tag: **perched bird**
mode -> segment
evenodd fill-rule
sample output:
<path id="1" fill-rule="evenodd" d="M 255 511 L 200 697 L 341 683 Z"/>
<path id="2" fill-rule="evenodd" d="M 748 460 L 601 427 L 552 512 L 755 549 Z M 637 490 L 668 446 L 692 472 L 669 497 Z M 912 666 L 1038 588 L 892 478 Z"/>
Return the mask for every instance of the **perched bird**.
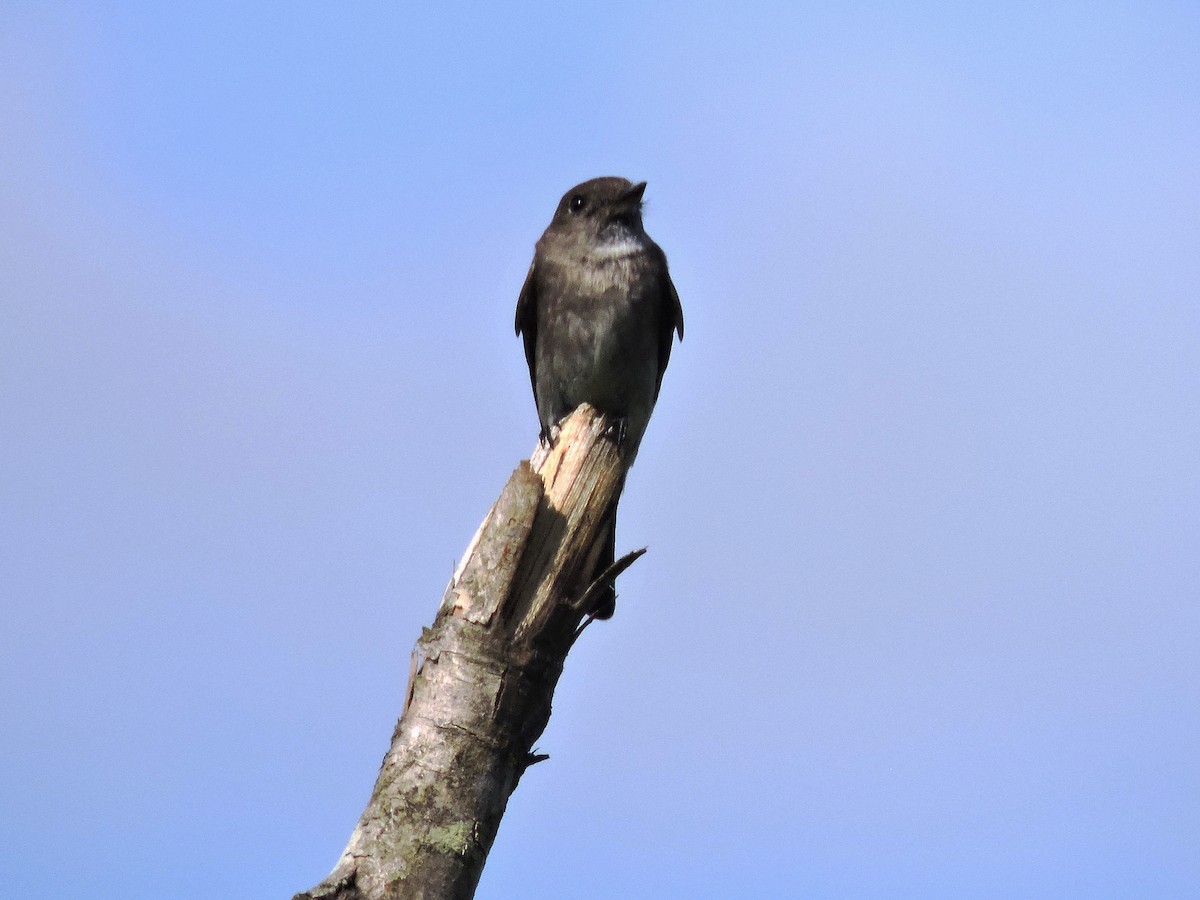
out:
<path id="1" fill-rule="evenodd" d="M 684 325 L 679 298 L 670 277 L 664 252 L 645 232 L 640 211 L 646 182 L 634 184 L 623 178 L 603 177 L 582 183 L 564 194 L 547 229 L 536 244 L 534 257 L 516 306 L 515 329 L 522 336 L 544 443 L 555 437 L 558 423 L 583 402 L 618 420 L 618 441 L 628 463 L 632 465 L 656 401 L 676 331 L 682 340 Z M 606 538 L 591 577 L 599 576 L 614 560 L 616 506 L 614 502 Z M 611 617 L 615 607 L 615 591 L 610 587 L 592 611 L 598 619 Z"/>

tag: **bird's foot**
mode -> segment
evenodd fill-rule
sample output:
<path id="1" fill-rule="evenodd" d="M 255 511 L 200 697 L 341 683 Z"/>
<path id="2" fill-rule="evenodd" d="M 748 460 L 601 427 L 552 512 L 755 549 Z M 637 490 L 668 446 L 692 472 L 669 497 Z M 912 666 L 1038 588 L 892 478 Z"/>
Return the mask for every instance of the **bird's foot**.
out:
<path id="1" fill-rule="evenodd" d="M 608 426 L 605 432 L 606 436 L 615 443 L 618 448 L 623 445 L 627 435 L 629 422 L 628 417 L 621 417 L 613 420 Z"/>
<path id="2" fill-rule="evenodd" d="M 540 429 L 539 436 L 539 441 L 543 449 L 549 450 L 556 441 L 560 433 L 560 427 L 557 424 L 549 426 L 544 426 Z"/>

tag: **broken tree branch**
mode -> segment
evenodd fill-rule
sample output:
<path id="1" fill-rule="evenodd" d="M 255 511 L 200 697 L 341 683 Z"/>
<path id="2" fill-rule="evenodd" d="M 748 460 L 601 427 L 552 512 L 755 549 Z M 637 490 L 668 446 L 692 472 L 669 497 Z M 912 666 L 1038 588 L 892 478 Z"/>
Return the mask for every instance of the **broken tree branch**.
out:
<path id="1" fill-rule="evenodd" d="M 548 722 L 553 694 L 567 654 L 580 632 L 592 598 L 645 551 L 628 554 L 589 584 L 591 552 L 613 523 L 605 519 L 622 487 L 626 465 L 619 450 L 607 436 L 613 423 L 585 404 L 564 421 L 557 441 L 518 466 L 477 532 L 447 588 L 435 620 L 416 644 L 405 704 L 369 802 L 338 864 L 326 879 L 294 900 L 455 900 L 472 897 L 509 798 L 527 767 L 546 758 L 531 751 Z"/>

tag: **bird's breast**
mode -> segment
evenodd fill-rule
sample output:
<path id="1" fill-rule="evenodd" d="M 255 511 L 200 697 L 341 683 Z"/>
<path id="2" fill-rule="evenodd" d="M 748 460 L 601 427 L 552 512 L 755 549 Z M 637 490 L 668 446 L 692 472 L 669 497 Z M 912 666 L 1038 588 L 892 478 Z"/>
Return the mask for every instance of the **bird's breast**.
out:
<path id="1" fill-rule="evenodd" d="M 606 296 L 614 293 L 628 295 L 637 271 L 637 258 L 631 254 L 603 256 L 592 255 L 577 268 L 579 286 L 582 293 L 595 295 L 597 297 Z"/>

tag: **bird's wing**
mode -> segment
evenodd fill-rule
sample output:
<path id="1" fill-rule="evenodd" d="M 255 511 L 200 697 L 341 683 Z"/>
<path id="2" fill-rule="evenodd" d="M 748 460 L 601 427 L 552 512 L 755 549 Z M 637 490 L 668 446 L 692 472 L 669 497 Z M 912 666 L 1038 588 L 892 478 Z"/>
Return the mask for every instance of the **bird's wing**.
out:
<path id="1" fill-rule="evenodd" d="M 535 262 L 530 267 L 518 299 L 515 316 L 515 333 L 523 335 L 525 353 L 535 400 L 537 403 L 537 388 L 535 348 L 537 333 L 537 296 Z"/>
<path id="2" fill-rule="evenodd" d="M 660 299 L 660 309 L 658 343 L 658 370 L 655 394 L 656 401 L 663 376 L 669 360 L 675 332 L 682 341 L 684 330 L 684 323 L 681 305 L 676 289 L 668 273 L 665 273 L 665 259 L 664 262 L 664 284 Z"/>

